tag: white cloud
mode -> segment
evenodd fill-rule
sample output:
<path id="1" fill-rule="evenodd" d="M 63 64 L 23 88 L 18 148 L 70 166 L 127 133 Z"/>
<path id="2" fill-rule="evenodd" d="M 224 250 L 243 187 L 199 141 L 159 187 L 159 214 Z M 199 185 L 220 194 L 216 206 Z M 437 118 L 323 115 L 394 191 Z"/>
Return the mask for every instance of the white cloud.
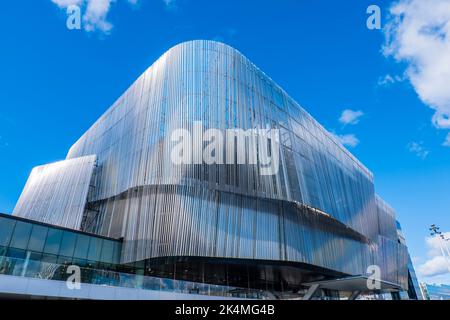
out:
<path id="1" fill-rule="evenodd" d="M 394 78 L 389 74 L 388 74 L 383 77 L 380 77 L 378 81 L 378 85 L 385 86 L 386 86 L 395 82 Z"/>
<path id="2" fill-rule="evenodd" d="M 345 125 L 351 124 L 352 125 L 356 124 L 360 121 L 361 115 L 362 117 L 364 113 L 362 111 L 358 110 L 359 111 L 354 111 L 349 109 L 345 109 L 342 113 L 339 119 L 340 122 Z"/>
<path id="3" fill-rule="evenodd" d="M 346 125 L 354 125 L 360 122 L 360 118 L 365 114 L 360 110 L 355 111 L 350 109 L 346 109 L 344 110 L 343 110 L 340 116 L 339 121 L 341 123 L 345 126 Z M 334 135 L 338 141 L 339 141 L 344 145 L 350 147 L 356 147 L 359 143 L 360 142 L 358 138 L 353 134 L 334 134 Z"/>
<path id="4" fill-rule="evenodd" d="M 398 0 L 390 9 L 390 18 L 384 30 L 386 38 L 384 50 L 385 55 L 394 57 L 397 61 L 406 62 L 407 66 L 406 74 L 422 101 L 435 111 L 432 120 L 435 126 L 439 128 L 450 128 L 450 91 L 449 87 L 450 81 L 450 0 Z"/>
<path id="5" fill-rule="evenodd" d="M 87 6 L 85 12 L 83 16 L 84 28 L 86 31 L 90 31 L 99 30 L 105 32 L 109 32 L 112 28 L 112 24 L 106 20 L 107 15 L 110 9 L 111 2 L 115 0 L 87 0 Z"/>
<path id="6" fill-rule="evenodd" d="M 447 263 L 444 257 L 442 255 L 440 256 L 436 256 L 431 259 L 427 261 L 423 264 L 419 266 L 418 270 L 422 276 L 427 277 L 435 276 L 444 274 L 448 272 L 448 268 Z"/>
<path id="7" fill-rule="evenodd" d="M 450 147 L 450 133 L 448 133 L 445 140 L 442 145 L 448 147 Z"/>
<path id="8" fill-rule="evenodd" d="M 85 30 L 89 32 L 98 30 L 102 32 L 107 33 L 112 29 L 113 25 L 107 20 L 107 16 L 111 8 L 111 4 L 117 0 L 50 0 L 54 3 L 60 8 L 66 10 L 69 6 L 73 5 L 77 5 L 81 8 L 82 16 L 82 26 Z M 138 0 L 128 0 L 126 1 L 133 5 L 137 4 Z"/>
<path id="9" fill-rule="evenodd" d="M 422 142 L 411 142 L 407 145 L 407 149 L 411 152 L 415 154 L 416 154 L 416 156 L 423 160 L 428 156 L 429 152 L 429 151 L 425 149 Z"/>
<path id="10" fill-rule="evenodd" d="M 87 32 L 99 30 L 105 33 L 109 33 L 113 26 L 107 19 L 107 16 L 110 10 L 111 6 L 116 0 L 50 0 L 60 8 L 66 10 L 69 6 L 74 5 L 78 6 L 82 9 L 83 17 L 82 15 L 83 27 Z M 162 0 L 166 8 L 171 9 L 177 9 L 176 0 Z M 128 3 L 134 6 L 137 5 L 140 0 L 127 0 Z"/>
<path id="11" fill-rule="evenodd" d="M 351 147 L 356 147 L 359 143 L 360 142 L 358 138 L 353 134 L 347 134 L 343 135 L 335 135 L 335 136 L 343 145 Z"/>
<path id="12" fill-rule="evenodd" d="M 413 256 L 412 258 L 411 256 L 411 260 L 413 264 L 414 265 L 415 265 L 419 264 L 422 260 L 422 258 L 418 256 Z"/>
<path id="13" fill-rule="evenodd" d="M 428 249 L 428 253 L 429 259 L 424 263 L 419 266 L 417 270 L 421 277 L 425 277 L 432 278 L 438 276 L 445 275 L 450 273 L 449 268 L 450 256 L 447 261 L 442 254 L 442 248 L 447 255 L 449 249 L 448 246 L 448 242 L 442 240 L 438 237 L 433 237 L 426 238 L 426 244 Z M 442 233 L 446 238 L 450 238 L 450 232 Z"/>
<path id="14" fill-rule="evenodd" d="M 86 0 L 50 0 L 61 8 L 66 8 L 71 5 L 80 5 Z"/>
<path id="15" fill-rule="evenodd" d="M 437 285 L 444 284 L 450 285 L 450 273 L 446 273 L 448 274 L 444 274 L 432 276 L 423 277 L 419 276 L 419 281 Z"/>
<path id="16" fill-rule="evenodd" d="M 381 86 L 388 86 L 395 83 L 404 81 L 405 79 L 405 77 L 403 76 L 386 74 L 385 76 L 379 78 L 378 81 L 378 85 Z"/>

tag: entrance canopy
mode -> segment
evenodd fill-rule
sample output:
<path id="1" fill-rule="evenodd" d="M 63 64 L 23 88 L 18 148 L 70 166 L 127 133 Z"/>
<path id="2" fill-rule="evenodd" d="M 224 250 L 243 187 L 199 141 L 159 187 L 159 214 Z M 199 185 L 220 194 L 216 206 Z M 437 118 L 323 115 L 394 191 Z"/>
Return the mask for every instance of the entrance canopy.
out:
<path id="1" fill-rule="evenodd" d="M 312 282 L 304 283 L 302 284 L 310 287 L 303 299 L 308 301 L 318 289 L 324 289 L 340 291 L 345 291 L 352 292 L 350 299 L 355 299 L 359 294 L 363 293 L 372 292 L 376 293 L 385 292 L 395 292 L 403 290 L 400 285 L 386 281 L 369 279 L 369 277 L 360 275 L 362 276 L 352 276 L 329 280 L 324 280 Z"/>

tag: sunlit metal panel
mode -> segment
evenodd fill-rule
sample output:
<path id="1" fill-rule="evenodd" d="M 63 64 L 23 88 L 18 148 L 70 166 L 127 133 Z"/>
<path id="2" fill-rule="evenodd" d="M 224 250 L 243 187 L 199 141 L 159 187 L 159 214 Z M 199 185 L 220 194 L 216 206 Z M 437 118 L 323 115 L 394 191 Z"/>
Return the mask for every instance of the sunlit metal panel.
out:
<path id="1" fill-rule="evenodd" d="M 42 222 L 79 230 L 80 229 L 94 167 L 96 163 L 96 155 L 90 155 L 40 166 L 34 168 L 31 173 L 20 197 L 13 211 L 13 215 Z"/>

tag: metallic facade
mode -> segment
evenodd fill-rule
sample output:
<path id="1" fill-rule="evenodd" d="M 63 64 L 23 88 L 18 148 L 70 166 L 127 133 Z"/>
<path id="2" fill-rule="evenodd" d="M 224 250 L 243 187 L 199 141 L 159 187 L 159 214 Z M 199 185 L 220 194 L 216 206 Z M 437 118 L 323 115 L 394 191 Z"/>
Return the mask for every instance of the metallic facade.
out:
<path id="1" fill-rule="evenodd" d="M 365 275 L 369 265 L 381 265 L 382 279 L 406 286 L 407 251 L 404 245 L 398 243 L 394 212 L 375 193 L 372 173 L 272 80 L 238 51 L 224 44 L 211 41 L 190 41 L 171 48 L 137 79 L 133 85 L 111 106 L 71 148 L 67 156 L 68 161 L 95 154 L 97 161 L 81 225 L 73 225 L 84 230 L 115 238 L 124 237 L 121 261 L 125 263 L 161 257 L 199 257 L 299 263 L 347 275 Z M 173 130 L 181 128 L 192 130 L 194 121 L 201 121 L 206 129 L 236 129 L 268 128 L 280 130 L 280 166 L 277 175 L 263 177 L 260 165 L 230 164 L 212 164 L 176 165 L 169 156 L 174 145 L 169 136 Z M 33 212 L 27 217 L 39 219 L 41 213 Z M 20 201 L 28 202 L 26 193 Z M 36 193 L 45 192 L 36 186 Z M 256 151 L 247 147 L 247 153 Z M 60 208 L 65 216 L 69 213 Z"/>
<path id="2" fill-rule="evenodd" d="M 35 167 L 32 171 L 20 197 L 14 209 L 13 214 L 17 216 L 74 229 L 80 230 L 92 176 L 96 162 L 96 155 L 91 155 Z"/>

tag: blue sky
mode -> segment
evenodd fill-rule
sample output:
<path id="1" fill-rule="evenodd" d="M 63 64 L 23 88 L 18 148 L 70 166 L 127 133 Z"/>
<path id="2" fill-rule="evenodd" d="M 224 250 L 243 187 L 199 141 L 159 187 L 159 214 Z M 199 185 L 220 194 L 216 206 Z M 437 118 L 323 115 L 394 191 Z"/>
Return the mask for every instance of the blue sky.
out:
<path id="1" fill-rule="evenodd" d="M 450 282 L 450 276 L 443 271 L 432 244 L 426 242 L 429 224 L 436 223 L 445 231 L 450 231 L 449 207 L 450 175 L 450 147 L 443 145 L 449 131 L 448 116 L 450 109 L 450 62 L 445 53 L 450 57 L 450 11 L 444 0 L 431 0 L 434 5 L 442 5 L 446 14 L 434 17 L 432 13 L 421 9 L 415 0 L 407 7 L 398 7 L 389 14 L 392 1 L 356 0 L 340 1 L 312 0 L 248 1 L 160 0 L 114 1 L 108 6 L 89 7 L 86 0 L 77 0 L 85 17 L 81 25 L 91 29 L 71 30 L 66 28 L 66 14 L 63 6 L 73 0 L 24 0 L 3 2 L 0 18 L 0 212 L 11 212 L 33 166 L 65 158 L 67 150 L 77 139 L 145 69 L 170 47 L 180 42 L 195 39 L 213 39 L 226 42 L 238 49 L 278 83 L 324 126 L 354 146 L 348 148 L 374 173 L 377 192 L 395 208 L 404 230 L 416 267 L 430 266 L 441 270 L 428 275 L 427 281 Z M 371 4 L 380 5 L 384 30 L 369 30 L 366 26 L 366 9 Z M 411 39 L 415 26 L 434 19 L 448 27 L 438 30 L 432 25 L 425 38 Z M 395 16 L 399 9 L 409 17 L 410 33 L 396 25 Z M 388 25 L 394 26 L 390 55 L 383 48 Z M 347 116 L 341 117 L 344 110 L 353 110 Z M 401 37 L 403 31 L 410 37 Z"/>

